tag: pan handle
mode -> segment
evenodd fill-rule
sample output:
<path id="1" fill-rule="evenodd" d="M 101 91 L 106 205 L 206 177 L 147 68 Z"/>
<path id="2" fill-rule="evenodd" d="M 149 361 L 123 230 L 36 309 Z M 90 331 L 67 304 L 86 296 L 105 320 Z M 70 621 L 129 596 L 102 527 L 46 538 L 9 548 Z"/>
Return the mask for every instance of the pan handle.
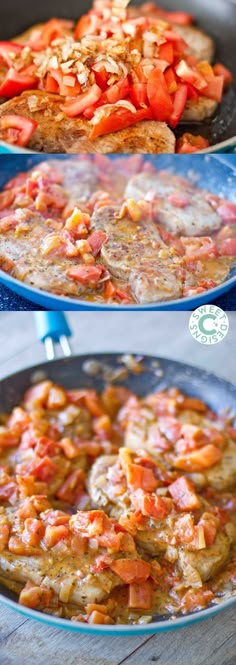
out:
<path id="1" fill-rule="evenodd" d="M 72 355 L 71 347 L 68 339 L 72 334 L 65 315 L 63 312 L 50 311 L 46 312 L 41 311 L 37 312 L 34 312 L 34 318 L 37 336 L 38 340 L 44 343 L 47 359 L 52 361 L 56 356 L 55 344 L 60 344 L 65 357 L 68 357 Z"/>

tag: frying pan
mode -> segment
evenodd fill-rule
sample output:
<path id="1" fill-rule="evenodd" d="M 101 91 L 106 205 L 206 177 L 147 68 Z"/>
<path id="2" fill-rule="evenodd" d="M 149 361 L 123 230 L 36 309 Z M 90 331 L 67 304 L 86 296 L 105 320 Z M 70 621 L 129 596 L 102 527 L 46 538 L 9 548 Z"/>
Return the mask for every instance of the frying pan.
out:
<path id="1" fill-rule="evenodd" d="M 86 370 L 86 363 L 92 359 L 112 369 L 120 368 L 120 353 L 98 353 L 87 355 L 70 356 L 71 350 L 68 340 L 70 330 L 63 314 L 59 312 L 36 312 L 35 316 L 38 338 L 45 343 L 47 357 L 51 359 L 55 357 L 55 350 L 54 343 L 60 342 L 67 357 L 43 363 L 26 369 L 2 380 L 0 387 L 0 407 L 3 412 L 9 412 L 15 405 L 20 403 L 24 392 L 31 383 L 34 376 L 46 377 L 68 388 L 92 388 L 98 391 L 102 390 L 104 386 L 104 379 L 102 373 L 95 376 L 89 376 Z M 142 363 L 143 370 L 139 375 L 130 373 L 120 383 L 143 397 L 150 391 L 161 390 L 171 385 L 177 387 L 191 396 L 198 397 L 206 401 L 210 408 L 221 414 L 226 408 L 234 415 L 236 406 L 236 386 L 201 369 L 176 361 L 144 355 Z M 126 635 L 145 634 L 180 628 L 201 620 L 206 619 L 236 603 L 236 596 L 223 601 L 220 605 L 201 611 L 177 618 L 172 619 L 157 615 L 149 625 L 133 625 L 99 626 L 82 624 L 42 613 L 19 605 L 14 594 L 0 584 L 0 602 L 32 619 L 36 619 L 49 625 L 77 632 L 83 632 L 93 634 L 116 635 Z"/>
<path id="2" fill-rule="evenodd" d="M 193 309 L 202 304 L 208 303 L 232 288 L 236 283 L 236 267 L 231 270 L 228 279 L 216 287 L 196 296 L 165 302 L 142 305 L 110 305 L 87 302 L 62 296 L 57 296 L 32 287 L 21 282 L 0 270 L 0 281 L 16 293 L 39 305 L 51 310 L 115 310 L 188 310 Z M 222 195 L 236 203 L 236 155 L 219 156 L 215 155 L 194 155 L 194 159 L 189 155 L 149 156 L 145 157 L 159 169 L 166 169 L 184 176 L 197 183 L 200 187 L 207 188 L 214 193 Z M 50 158 L 50 155 L 15 156 L 13 160 L 11 156 L 0 159 L 0 189 L 12 177 L 21 171 L 25 171 L 41 161 Z M 68 156 L 56 156 L 62 160 L 69 157 Z"/>
<path id="3" fill-rule="evenodd" d="M 233 0 L 209 0 L 179 0 L 176 7 L 176 0 L 161 0 L 160 3 L 163 8 L 174 11 L 178 9 L 189 12 L 196 18 L 197 24 L 214 38 L 216 45 L 216 61 L 220 61 L 236 75 L 236 57 L 235 40 L 236 18 L 236 5 Z M 54 16 L 77 19 L 91 7 L 91 0 L 80 0 L 79 6 L 75 0 L 50 0 L 49 4 L 43 0 L 39 4 L 33 3 L 29 0 L 9 0 L 2 4 L 0 11 L 0 39 L 9 39 L 22 32 L 27 28 L 36 23 L 45 21 Z M 233 151 L 236 146 L 236 90 L 232 86 L 226 93 L 214 119 L 203 123 L 182 123 L 177 132 L 177 136 L 185 131 L 201 134 L 208 138 L 212 147 L 209 151 L 221 152 Z M 8 152 L 13 153 L 30 151 L 18 149 L 1 142 L 0 147 L 0 152 Z M 143 0 L 136 0 L 134 4 L 141 5 Z"/>

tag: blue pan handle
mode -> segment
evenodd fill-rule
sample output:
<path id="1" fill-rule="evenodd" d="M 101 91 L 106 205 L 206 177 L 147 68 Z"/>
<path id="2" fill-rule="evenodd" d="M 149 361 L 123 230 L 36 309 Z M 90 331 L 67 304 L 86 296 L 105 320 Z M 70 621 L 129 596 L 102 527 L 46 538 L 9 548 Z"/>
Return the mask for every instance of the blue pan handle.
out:
<path id="1" fill-rule="evenodd" d="M 34 317 L 37 337 L 39 341 L 43 342 L 45 345 L 46 354 L 49 361 L 56 357 L 54 345 L 59 343 L 65 356 L 71 356 L 71 350 L 68 338 L 71 337 L 72 333 L 64 313 L 59 311 L 50 311 L 46 312 L 41 311 L 37 312 L 34 312 Z"/>

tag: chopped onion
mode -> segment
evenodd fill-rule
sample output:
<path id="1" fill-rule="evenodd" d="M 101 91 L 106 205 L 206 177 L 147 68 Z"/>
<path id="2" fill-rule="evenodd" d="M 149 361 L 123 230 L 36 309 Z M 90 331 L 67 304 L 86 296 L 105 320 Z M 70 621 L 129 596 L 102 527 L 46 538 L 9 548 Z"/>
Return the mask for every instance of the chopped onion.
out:
<path id="1" fill-rule="evenodd" d="M 67 603 L 69 600 L 71 592 L 73 586 L 73 582 L 74 580 L 72 576 L 68 576 L 61 581 L 60 585 L 59 598 L 62 602 Z"/>
<path id="2" fill-rule="evenodd" d="M 125 108 L 133 113 L 136 113 L 136 109 L 132 103 L 126 100 L 121 100 L 117 102 L 115 103 L 117 104 L 106 104 L 96 109 L 93 118 L 91 119 L 91 123 L 95 125 L 104 117 L 108 117 L 113 112 L 121 108 Z"/>

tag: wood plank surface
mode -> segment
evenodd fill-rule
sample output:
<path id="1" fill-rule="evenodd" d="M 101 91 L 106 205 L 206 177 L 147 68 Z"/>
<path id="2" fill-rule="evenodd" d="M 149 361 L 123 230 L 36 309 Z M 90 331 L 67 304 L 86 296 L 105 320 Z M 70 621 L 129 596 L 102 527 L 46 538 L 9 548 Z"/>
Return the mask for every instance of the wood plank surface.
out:
<path id="1" fill-rule="evenodd" d="M 151 665 L 157 663 L 161 665 L 236 665 L 236 613 L 234 607 L 214 618 L 182 630 L 150 636 L 130 637 L 89 637 L 51 628 L 30 620 L 0 605 L 0 665 Z M 145 352 L 185 361 L 207 369 L 231 381 L 235 381 L 236 371 L 236 312 L 229 313 L 230 331 L 226 339 L 221 343 L 212 347 L 203 346 L 192 339 L 188 330 L 189 312 L 127 313 L 118 312 L 90 313 L 69 313 L 68 317 L 74 333 L 72 342 L 73 350 L 78 353 L 115 350 L 122 351 Z M 31 313 L 0 312 L 0 378 L 23 368 L 45 360 L 45 354 L 43 346 L 36 342 L 33 318 Z"/>

